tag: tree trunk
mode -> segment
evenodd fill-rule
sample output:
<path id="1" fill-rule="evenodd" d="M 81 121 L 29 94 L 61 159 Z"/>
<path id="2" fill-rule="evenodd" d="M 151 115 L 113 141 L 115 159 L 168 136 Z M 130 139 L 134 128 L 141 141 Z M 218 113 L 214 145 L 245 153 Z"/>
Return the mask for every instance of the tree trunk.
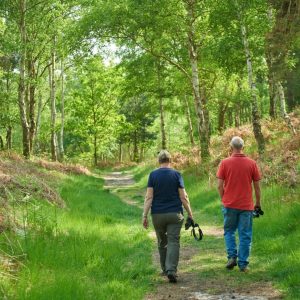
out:
<path id="1" fill-rule="evenodd" d="M 271 119 L 275 119 L 277 117 L 276 114 L 276 107 L 275 103 L 276 99 L 276 85 L 274 76 L 273 63 L 272 51 L 270 47 L 271 47 L 271 41 L 270 34 L 269 32 L 266 36 L 266 41 L 265 52 L 266 60 L 268 68 L 268 77 L 269 97 L 269 114 L 271 118 Z M 273 15 L 272 9 L 269 5 L 268 12 L 268 18 L 271 25 L 272 23 Z"/>
<path id="2" fill-rule="evenodd" d="M 228 126 L 231 127 L 233 126 L 233 112 L 231 107 L 230 110 L 229 108 L 227 112 L 228 118 Z"/>
<path id="3" fill-rule="evenodd" d="M 11 65 L 7 67 L 6 80 L 6 93 L 7 109 L 4 111 L 9 115 L 10 113 L 10 92 L 11 94 L 10 85 L 10 78 L 9 74 Z M 12 148 L 12 124 L 11 126 L 12 122 L 10 120 L 6 128 L 6 148 L 7 150 L 11 150 Z"/>
<path id="4" fill-rule="evenodd" d="M 95 134 L 94 134 L 93 144 L 94 148 L 94 166 L 97 166 L 98 164 L 98 152 L 97 141 L 98 143 L 97 139 L 97 135 Z"/>
<path id="5" fill-rule="evenodd" d="M 240 127 L 240 105 L 238 102 L 235 106 L 234 113 L 234 118 L 235 126 L 236 128 Z"/>
<path id="6" fill-rule="evenodd" d="M 242 84 L 241 79 L 238 79 L 236 83 L 237 83 L 237 93 L 239 101 L 235 103 L 234 107 L 234 111 L 235 127 L 237 128 L 241 125 L 242 121 L 242 108 L 241 104 L 242 90 Z"/>
<path id="7" fill-rule="evenodd" d="M 271 119 L 275 119 L 277 117 L 276 114 L 276 88 L 274 80 L 274 77 L 272 73 L 271 68 L 268 63 L 269 68 L 268 75 L 269 96 L 269 114 L 271 118 Z"/>
<path id="8" fill-rule="evenodd" d="M 35 103 L 36 79 L 35 63 L 34 63 L 31 58 L 28 63 L 28 72 L 30 80 L 29 87 L 29 133 L 30 147 L 30 151 L 32 154 L 33 146 L 33 141 L 35 134 L 36 127 L 35 118 Z"/>
<path id="9" fill-rule="evenodd" d="M 56 37 L 54 37 L 53 40 L 53 46 L 51 54 L 51 64 L 49 68 L 49 72 L 50 92 L 50 96 L 51 116 L 51 157 L 53 161 L 57 161 L 57 145 L 56 124 L 56 92 L 55 71 L 55 64 L 56 56 L 55 52 L 56 42 Z"/>
<path id="10" fill-rule="evenodd" d="M 144 159 L 145 149 L 144 145 L 142 145 L 140 150 L 140 154 L 139 161 L 142 161 Z"/>
<path id="11" fill-rule="evenodd" d="M 119 163 L 122 163 L 123 157 L 123 153 L 122 144 L 120 141 L 119 146 Z"/>
<path id="12" fill-rule="evenodd" d="M 294 136 L 296 134 L 296 130 L 293 125 L 289 116 L 286 111 L 285 98 L 284 90 L 282 84 L 279 82 L 277 82 L 276 87 L 277 87 L 278 97 L 280 101 L 280 109 L 282 118 L 284 119 L 288 126 L 291 130 Z"/>
<path id="13" fill-rule="evenodd" d="M 191 118 L 190 108 L 188 99 L 187 95 L 184 95 L 184 101 L 186 117 L 187 121 L 189 134 L 190 140 L 192 147 L 196 146 L 195 145 L 195 143 L 193 133 L 193 126 Z"/>
<path id="14" fill-rule="evenodd" d="M 4 144 L 2 136 L 0 134 L 0 150 L 4 150 Z"/>
<path id="15" fill-rule="evenodd" d="M 228 106 L 227 102 L 225 105 L 224 101 L 220 101 L 222 102 L 219 102 L 218 120 L 218 128 L 219 134 L 222 134 L 225 128 L 225 116 L 227 109 Z"/>
<path id="16" fill-rule="evenodd" d="M 139 155 L 138 154 L 138 144 L 137 135 L 137 131 L 135 131 L 134 134 L 134 139 L 133 143 L 134 141 L 133 156 L 133 160 L 136 162 L 138 162 Z"/>
<path id="17" fill-rule="evenodd" d="M 26 53 L 26 26 L 25 22 L 26 10 L 26 0 L 19 0 L 20 20 L 19 28 L 20 32 L 21 40 L 21 45 L 22 51 L 21 49 L 20 66 L 19 82 L 18 93 L 18 105 L 19 107 L 23 139 L 23 154 L 25 158 L 30 159 L 30 142 L 29 127 L 27 119 L 27 110 L 25 98 L 25 79 L 26 73 L 25 69 Z"/>
<path id="18" fill-rule="evenodd" d="M 42 94 L 40 92 L 38 95 L 38 104 L 36 120 L 36 127 L 34 140 L 35 142 L 35 151 L 37 151 L 38 153 L 40 146 L 38 137 L 39 133 L 41 124 L 41 116 L 43 108 L 42 98 Z"/>
<path id="19" fill-rule="evenodd" d="M 249 115 L 246 105 L 245 107 L 245 103 L 242 108 L 242 119 L 241 117 L 242 121 L 242 124 L 245 124 L 249 122 Z M 251 116 L 251 111 L 250 114 Z"/>
<path id="20" fill-rule="evenodd" d="M 161 149 L 167 149 L 166 134 L 165 127 L 164 108 L 163 99 L 162 80 L 163 80 L 161 75 L 162 71 L 162 66 L 160 61 L 158 59 L 157 64 L 157 84 L 158 88 L 157 92 L 159 99 L 160 119 L 161 139 Z"/>
<path id="21" fill-rule="evenodd" d="M 59 139 L 60 143 L 59 144 L 59 151 L 60 161 L 63 161 L 64 159 L 64 129 L 65 111 L 64 113 L 65 105 L 65 85 L 64 78 L 64 63 L 62 59 L 61 62 L 61 125 Z"/>
<path id="22" fill-rule="evenodd" d="M 203 108 L 203 112 L 205 121 L 206 133 L 207 137 L 208 149 L 208 151 L 210 146 L 211 128 L 209 111 L 207 108 L 207 102 L 206 89 L 204 85 L 205 84 L 202 84 L 202 88 L 200 89 L 201 101 Z"/>
<path id="23" fill-rule="evenodd" d="M 12 127 L 13 126 L 9 125 L 6 130 L 6 148 L 7 150 L 11 150 L 12 148 Z"/>
<path id="24" fill-rule="evenodd" d="M 188 45 L 189 55 L 192 73 L 191 83 L 194 97 L 196 112 L 198 119 L 198 125 L 200 137 L 201 152 L 201 156 L 202 160 L 206 160 L 210 157 L 209 148 L 209 127 L 208 120 L 205 119 L 205 115 L 204 109 L 206 109 L 203 104 L 201 96 L 199 76 L 198 65 L 197 45 L 196 44 L 194 19 L 195 21 L 195 10 L 196 0 L 191 0 L 186 2 L 186 6 L 187 10 L 189 31 L 188 34 Z"/>
<path id="25" fill-rule="evenodd" d="M 167 148 L 166 143 L 166 135 L 165 128 L 164 111 L 163 98 L 160 94 L 159 98 L 160 110 L 160 119 L 161 135 L 161 142 L 162 149 L 166 149 Z"/>
<path id="26" fill-rule="evenodd" d="M 242 39 L 243 41 L 245 54 L 247 63 L 248 79 L 249 87 L 251 91 L 252 124 L 255 138 L 258 145 L 258 151 L 260 155 L 264 155 L 263 154 L 265 150 L 265 140 L 263 135 L 261 131 L 260 117 L 258 109 L 257 92 L 256 86 L 253 77 L 253 73 L 252 62 L 247 35 L 246 27 L 243 22 L 242 18 L 241 13 L 238 8 L 238 13 L 241 29 Z"/>

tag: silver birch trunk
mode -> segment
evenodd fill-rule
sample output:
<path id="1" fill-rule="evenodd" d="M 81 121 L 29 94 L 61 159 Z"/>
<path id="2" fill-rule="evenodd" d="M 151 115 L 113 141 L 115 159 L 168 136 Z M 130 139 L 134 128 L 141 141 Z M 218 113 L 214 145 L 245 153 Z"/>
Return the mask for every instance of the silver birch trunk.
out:
<path id="1" fill-rule="evenodd" d="M 26 11 L 26 0 L 19 0 L 19 4 L 20 20 L 19 26 L 21 41 L 21 48 L 22 46 L 20 61 L 19 87 L 18 88 L 18 103 L 20 115 L 22 129 L 23 139 L 23 154 L 25 158 L 30 159 L 30 137 L 29 126 L 27 116 L 27 111 L 25 97 L 26 87 L 25 89 L 26 66 L 26 41 L 27 43 L 26 36 L 26 25 L 25 21 Z"/>
<path id="2" fill-rule="evenodd" d="M 258 151 L 260 155 L 263 155 L 265 148 L 265 140 L 263 135 L 261 131 L 260 116 L 258 109 L 257 92 L 256 86 L 255 82 L 253 78 L 253 71 L 251 55 L 247 36 L 247 32 L 246 27 L 242 19 L 241 13 L 238 8 L 238 15 L 240 23 L 241 32 L 245 55 L 246 57 L 248 77 L 248 82 L 251 93 L 252 124 L 253 128 L 254 135 L 258 145 Z"/>
<path id="3" fill-rule="evenodd" d="M 271 118 L 271 119 L 275 119 L 277 117 L 276 114 L 276 83 L 275 76 L 273 68 L 273 58 L 271 44 L 271 40 L 269 34 L 270 34 L 269 32 L 266 36 L 266 41 L 265 52 L 266 60 L 268 68 L 268 76 L 269 96 L 269 105 L 270 103 L 269 110 L 269 114 Z M 273 21 L 273 13 L 272 8 L 273 7 L 269 6 L 268 11 L 268 19 L 271 25 L 272 25 Z"/>
<path id="4" fill-rule="evenodd" d="M 164 110 L 163 98 L 160 94 L 159 98 L 160 110 L 160 121 L 161 131 L 161 135 L 162 149 L 166 149 L 166 134 L 165 127 Z"/>
<path id="5" fill-rule="evenodd" d="M 36 127 L 34 139 L 35 143 L 35 151 L 39 151 L 39 149 L 40 147 L 38 138 L 40 130 L 41 122 L 41 118 L 43 107 L 42 95 L 40 91 L 38 94 L 37 117 L 36 115 Z"/>
<path id="6" fill-rule="evenodd" d="M 156 63 L 157 69 L 157 84 L 158 88 L 157 92 L 159 99 L 160 120 L 161 138 L 161 149 L 167 149 L 166 133 L 165 126 L 164 107 L 164 103 L 162 85 L 162 81 L 163 79 L 161 77 L 162 66 L 160 61 L 157 61 L 157 65 Z"/>
<path id="7" fill-rule="evenodd" d="M 191 83 L 193 91 L 195 105 L 198 122 L 198 129 L 200 141 L 201 149 L 201 159 L 206 160 L 210 157 L 209 148 L 209 126 L 208 121 L 205 117 L 204 106 L 201 97 L 200 82 L 199 78 L 198 61 L 197 47 L 196 42 L 195 31 L 195 27 L 194 23 L 196 18 L 195 17 L 195 11 L 196 0 L 191 0 L 189 1 L 185 1 L 187 10 L 188 24 L 189 28 L 188 35 L 188 46 L 190 62 L 192 73 Z"/>
<path id="8" fill-rule="evenodd" d="M 190 108 L 187 95 L 184 95 L 184 101 L 186 117 L 188 126 L 190 141 L 193 148 L 195 145 L 195 143 L 193 133 L 193 126 L 191 118 Z"/>
<path id="9" fill-rule="evenodd" d="M 65 102 L 65 91 L 64 72 L 64 63 L 62 59 L 61 62 L 61 125 L 59 139 L 59 156 L 61 161 L 65 160 L 64 159 L 64 126 L 65 114 L 64 110 Z"/>
<path id="10" fill-rule="evenodd" d="M 55 65 L 56 56 L 55 52 L 56 42 L 56 37 L 54 37 L 53 40 L 53 46 L 51 54 L 51 64 L 49 68 L 49 75 L 50 93 L 50 97 L 51 119 L 51 157 L 53 161 L 57 161 L 58 156 L 57 155 L 57 149 L 58 149 L 57 145 L 56 124 L 56 88 L 55 73 L 55 69 L 56 63 Z"/>
<path id="11" fill-rule="evenodd" d="M 287 113 L 286 110 L 286 104 L 284 90 L 282 84 L 278 81 L 276 84 L 277 91 L 280 104 L 280 109 L 282 118 L 283 118 L 293 134 L 294 135 L 296 134 L 296 130 L 291 121 L 291 119 Z"/>

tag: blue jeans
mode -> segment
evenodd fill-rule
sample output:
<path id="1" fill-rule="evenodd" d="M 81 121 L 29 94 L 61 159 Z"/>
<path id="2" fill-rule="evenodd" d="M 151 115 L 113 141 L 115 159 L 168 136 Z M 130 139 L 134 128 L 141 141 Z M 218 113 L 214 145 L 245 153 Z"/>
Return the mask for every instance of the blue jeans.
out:
<path id="1" fill-rule="evenodd" d="M 224 236 L 228 258 L 238 258 L 238 264 L 239 268 L 245 268 L 249 264 L 248 259 L 250 253 L 252 237 L 252 224 L 253 218 L 252 211 L 241 210 L 237 209 L 223 207 L 222 210 L 224 217 Z M 236 240 L 235 236 L 236 230 L 238 230 L 239 242 L 239 247 L 237 252 Z"/>

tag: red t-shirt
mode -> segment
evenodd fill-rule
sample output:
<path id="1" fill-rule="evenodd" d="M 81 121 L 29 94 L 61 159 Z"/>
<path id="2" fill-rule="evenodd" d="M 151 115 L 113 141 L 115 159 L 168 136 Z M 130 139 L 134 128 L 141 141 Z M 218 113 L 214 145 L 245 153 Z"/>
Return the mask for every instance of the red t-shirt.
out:
<path id="1" fill-rule="evenodd" d="M 217 174 L 217 178 L 224 180 L 224 193 L 222 199 L 223 204 L 225 207 L 238 209 L 243 210 L 253 210 L 254 208 L 252 193 L 252 181 L 259 181 L 261 178 L 259 170 L 257 165 L 255 161 L 247 157 L 243 154 L 234 154 L 228 158 L 221 161 Z"/>

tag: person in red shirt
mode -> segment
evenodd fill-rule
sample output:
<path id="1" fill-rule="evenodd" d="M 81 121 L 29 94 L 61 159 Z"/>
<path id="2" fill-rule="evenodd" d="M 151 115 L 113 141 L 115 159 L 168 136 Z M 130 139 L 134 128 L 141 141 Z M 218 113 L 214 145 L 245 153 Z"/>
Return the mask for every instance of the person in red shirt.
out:
<path id="1" fill-rule="evenodd" d="M 224 237 L 226 246 L 228 261 L 226 265 L 226 269 L 232 269 L 238 265 L 240 270 L 244 272 L 248 270 L 249 258 L 252 238 L 252 214 L 253 210 L 260 207 L 260 187 L 259 182 L 261 178 L 257 163 L 243 154 L 244 141 L 241 137 L 236 136 L 231 139 L 230 145 L 232 150 L 232 155 L 228 158 L 222 160 L 217 171 L 218 185 L 218 189 L 223 205 L 222 209 L 224 217 Z M 237 251 L 235 236 L 236 231 L 238 231 L 239 239 L 239 246 Z M 254 187 L 256 202 L 254 206 L 252 194 L 252 183 Z"/>

